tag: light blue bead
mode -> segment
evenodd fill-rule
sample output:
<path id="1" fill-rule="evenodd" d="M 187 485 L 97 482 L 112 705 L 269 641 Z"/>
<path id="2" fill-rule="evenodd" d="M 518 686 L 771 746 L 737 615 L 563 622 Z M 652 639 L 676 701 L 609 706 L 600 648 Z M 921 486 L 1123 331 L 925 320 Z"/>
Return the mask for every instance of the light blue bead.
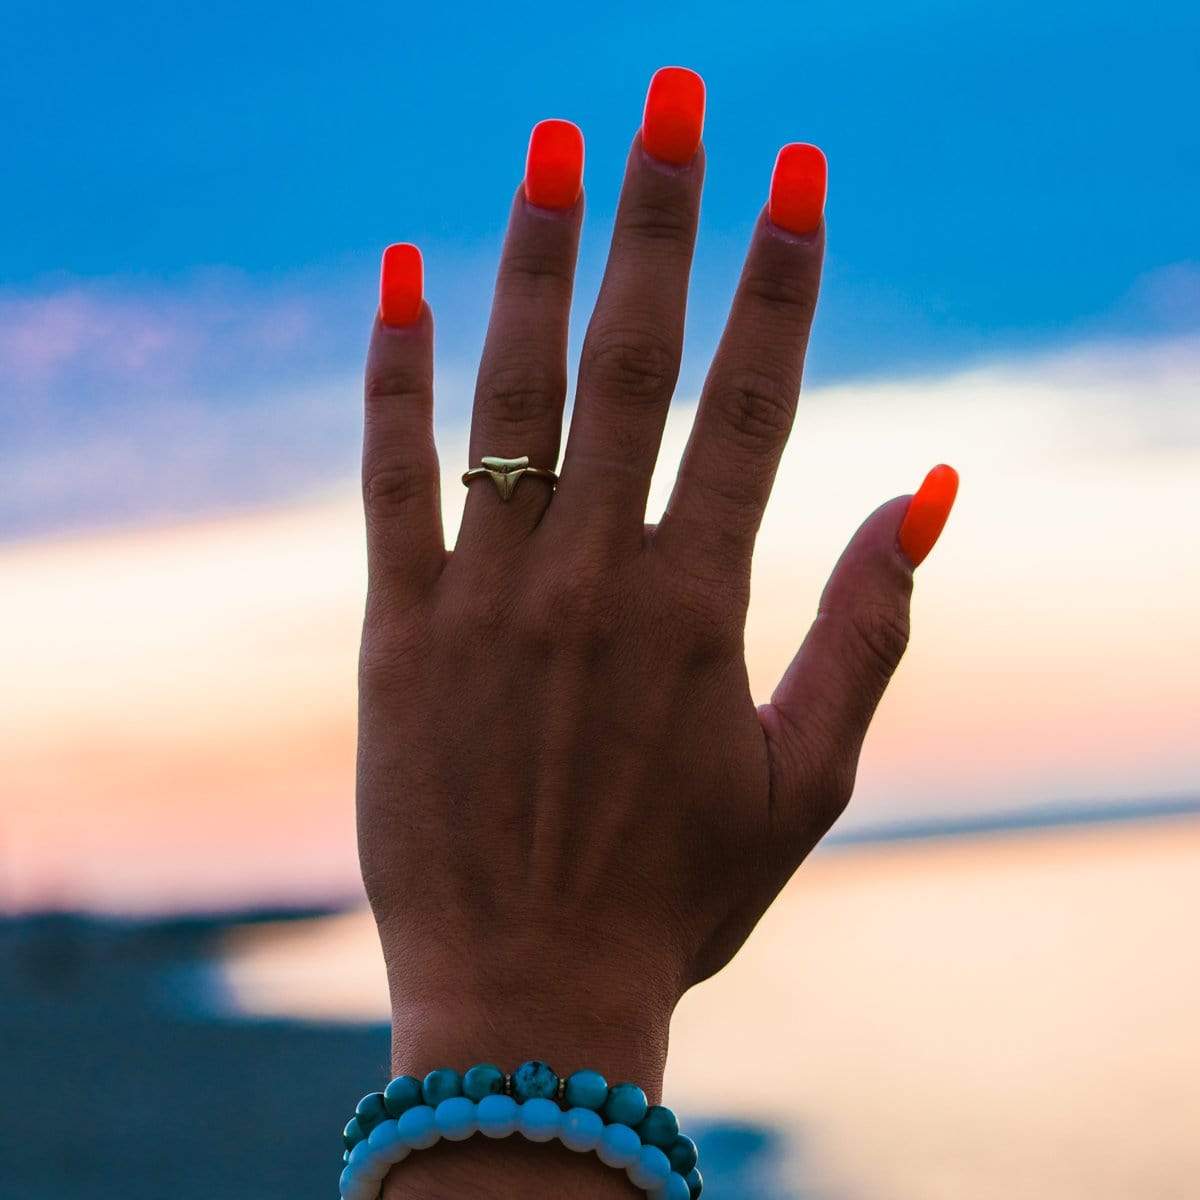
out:
<path id="1" fill-rule="evenodd" d="M 496 1139 L 508 1137 L 516 1131 L 519 1107 L 509 1095 L 488 1095 L 477 1104 L 477 1118 L 480 1130 L 485 1136 Z"/>
<path id="2" fill-rule="evenodd" d="M 650 1145 L 643 1145 L 636 1160 L 628 1169 L 628 1176 L 634 1185 L 644 1190 L 649 1190 L 663 1186 L 672 1172 L 666 1155 L 660 1148 Z"/>
<path id="3" fill-rule="evenodd" d="M 377 1148 L 388 1143 L 398 1137 L 397 1124 L 395 1120 L 387 1118 L 374 1128 L 367 1140 L 369 1145 Z"/>
<path id="4" fill-rule="evenodd" d="M 684 1177 L 673 1171 L 664 1185 L 650 1192 L 650 1200 L 690 1200 L 690 1190 Z"/>
<path id="5" fill-rule="evenodd" d="M 372 1151 L 368 1141 L 363 1140 L 352 1149 L 348 1163 L 348 1169 L 358 1174 L 367 1169 L 367 1165 L 372 1155 Z"/>
<path id="6" fill-rule="evenodd" d="M 604 1122 L 598 1112 L 586 1107 L 576 1107 L 563 1114 L 559 1138 L 568 1149 L 578 1152 L 589 1152 L 596 1149 L 604 1130 Z"/>
<path id="7" fill-rule="evenodd" d="M 583 1108 L 598 1111 L 603 1107 L 608 1097 L 608 1084 L 604 1076 L 593 1070 L 580 1070 L 571 1075 L 566 1082 L 564 1100 L 568 1108 Z"/>
<path id="8" fill-rule="evenodd" d="M 619 1123 L 608 1125 L 604 1130 L 597 1148 L 597 1156 L 608 1166 L 618 1168 L 627 1168 L 636 1161 L 642 1148 L 640 1140 L 634 1130 L 628 1126 Z"/>
<path id="9" fill-rule="evenodd" d="M 377 1200 L 382 1180 L 382 1176 L 368 1175 L 358 1172 L 353 1175 L 346 1189 L 343 1193 L 344 1200 Z"/>
<path id="10" fill-rule="evenodd" d="M 560 1131 L 563 1115 L 561 1109 L 551 1100 L 543 1098 L 533 1098 L 525 1102 L 520 1106 L 518 1119 L 520 1132 L 529 1140 L 535 1142 L 547 1142 L 556 1137 Z"/>
<path id="11" fill-rule="evenodd" d="M 373 1153 L 390 1166 L 402 1161 L 410 1152 L 410 1148 L 399 1132 L 397 1121 L 388 1119 L 379 1124 L 372 1132 L 368 1139 L 368 1143 Z"/>
<path id="12" fill-rule="evenodd" d="M 441 1136 L 436 1125 L 434 1109 L 427 1105 L 419 1105 L 408 1110 L 400 1117 L 397 1123 L 400 1135 L 404 1142 L 414 1149 L 428 1149 L 439 1141 Z"/>
<path id="13" fill-rule="evenodd" d="M 355 1172 L 347 1167 L 342 1173 L 339 1183 L 339 1191 L 344 1200 L 374 1200 L 374 1194 L 369 1189 L 373 1188 L 376 1194 L 379 1189 L 378 1183 L 374 1182 L 372 1177 L 365 1176 L 360 1172 Z"/>
<path id="14" fill-rule="evenodd" d="M 475 1103 L 466 1097 L 454 1097 L 441 1102 L 435 1111 L 435 1119 L 438 1130 L 445 1139 L 452 1141 L 463 1141 L 474 1135 L 478 1130 L 477 1109 Z"/>
<path id="15" fill-rule="evenodd" d="M 606 1122 L 627 1125 L 634 1128 L 645 1118 L 648 1108 L 648 1102 L 644 1091 L 633 1083 L 621 1083 L 611 1087 L 603 1112 Z"/>

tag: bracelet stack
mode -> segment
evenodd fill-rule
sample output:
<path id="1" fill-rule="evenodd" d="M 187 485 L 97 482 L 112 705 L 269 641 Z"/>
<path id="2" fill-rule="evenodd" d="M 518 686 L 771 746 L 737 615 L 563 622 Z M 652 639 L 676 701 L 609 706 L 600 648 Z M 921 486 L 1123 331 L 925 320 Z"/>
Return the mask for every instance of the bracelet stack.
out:
<path id="1" fill-rule="evenodd" d="M 431 1071 L 423 1080 L 407 1075 L 392 1080 L 384 1091 L 365 1095 L 343 1131 L 345 1167 L 340 1180 L 341 1200 L 377 1200 L 386 1173 L 416 1150 L 427 1149 L 441 1140 L 465 1141 L 477 1133 L 496 1140 L 517 1133 L 536 1143 L 557 1139 L 574 1152 L 594 1152 L 606 1165 L 626 1171 L 631 1182 L 654 1200 L 697 1200 L 703 1188 L 695 1142 L 679 1132 L 678 1120 L 670 1108 L 649 1104 L 642 1088 L 628 1082 L 610 1086 L 599 1072 L 584 1069 L 562 1079 L 544 1062 L 530 1060 L 510 1075 L 492 1064 L 480 1064 L 463 1073 L 447 1068 Z"/>

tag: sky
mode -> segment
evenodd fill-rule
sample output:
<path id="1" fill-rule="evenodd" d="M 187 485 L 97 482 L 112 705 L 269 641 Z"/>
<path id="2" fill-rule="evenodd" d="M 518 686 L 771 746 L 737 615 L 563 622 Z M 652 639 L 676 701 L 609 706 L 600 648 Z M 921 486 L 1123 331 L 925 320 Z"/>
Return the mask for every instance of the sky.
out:
<path id="1" fill-rule="evenodd" d="M 0 704 L 9 852 L 20 896 L 142 906 L 245 888 L 259 840 L 280 836 L 328 892 L 354 878 L 348 812 L 353 643 L 361 588 L 361 536 L 352 498 L 360 422 L 358 382 L 382 246 L 400 239 L 420 244 L 438 329 L 438 434 L 448 464 L 457 466 L 503 223 L 532 123 L 549 115 L 577 120 L 587 137 L 587 217 L 574 322 L 577 347 L 599 279 L 623 162 L 652 70 L 670 62 L 697 68 L 708 82 L 708 175 L 681 383 L 663 462 L 676 455 L 781 143 L 814 140 L 830 157 L 829 256 L 797 434 L 757 560 L 748 649 L 755 691 L 765 696 L 803 632 L 823 576 L 859 519 L 943 459 L 964 472 L 959 510 L 919 581 L 915 643 L 868 747 L 853 821 L 1102 797 L 1125 799 L 1200 791 L 1194 602 L 1200 570 L 1194 527 L 1200 447 L 1195 383 L 1200 362 L 1200 130 L 1192 116 L 1200 58 L 1200 10 L 1189 4 L 837 4 L 522 6 L 144 4 L 106 7 L 9 0 L 0 18 L 0 462 L 1 651 L 19 685 Z M 173 849 L 117 878 L 105 863 L 131 844 Z M 244 858 L 222 851 L 239 822 L 255 832 Z M 290 802 L 305 816 L 282 836 L 277 818 Z"/>

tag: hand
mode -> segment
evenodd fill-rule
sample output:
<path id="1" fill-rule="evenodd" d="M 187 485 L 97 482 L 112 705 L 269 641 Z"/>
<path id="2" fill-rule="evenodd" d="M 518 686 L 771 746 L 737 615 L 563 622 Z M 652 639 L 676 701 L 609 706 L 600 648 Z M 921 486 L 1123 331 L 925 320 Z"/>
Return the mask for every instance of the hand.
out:
<path id="1" fill-rule="evenodd" d="M 392 249 L 367 369 L 364 481 L 371 575 L 362 650 L 358 807 L 362 869 L 390 974 L 398 1071 L 543 1056 L 564 1071 L 588 1065 L 655 1090 L 662 1079 L 670 1015 L 684 991 L 727 964 L 788 878 L 848 803 L 865 729 L 906 645 L 912 567 L 936 539 L 953 495 L 953 473 L 940 468 L 915 505 L 903 496 L 882 505 L 855 534 L 826 587 L 817 618 L 769 704 L 754 707 L 742 647 L 754 540 L 795 411 L 823 256 L 824 158 L 811 146 L 782 153 L 667 511 L 656 528 L 643 524 L 647 492 L 678 370 L 705 160 L 697 141 L 666 147 L 650 113 L 631 151 L 605 278 L 581 354 L 576 403 L 558 489 L 528 477 L 505 503 L 487 478 L 471 485 L 455 551 L 445 552 L 432 428 L 432 318 L 417 289 L 415 251 Z M 538 139 L 578 137 L 560 126 L 536 131 L 525 185 L 515 196 L 475 398 L 469 457 L 527 455 L 536 467 L 556 464 L 567 379 L 568 314 L 583 206 L 571 157 L 555 176 Z"/>

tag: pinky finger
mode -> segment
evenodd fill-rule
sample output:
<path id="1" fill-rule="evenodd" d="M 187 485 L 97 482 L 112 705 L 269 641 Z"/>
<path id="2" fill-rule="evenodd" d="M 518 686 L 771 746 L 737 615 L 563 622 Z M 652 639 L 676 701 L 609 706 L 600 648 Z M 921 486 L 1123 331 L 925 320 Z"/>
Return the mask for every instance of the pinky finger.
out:
<path id="1" fill-rule="evenodd" d="M 420 251 L 414 245 L 398 244 L 386 248 L 381 267 L 380 304 L 371 339 L 365 375 L 365 418 L 362 480 L 367 532 L 368 564 L 372 589 L 411 597 L 428 587 L 440 572 L 445 557 L 440 508 L 439 470 L 433 436 L 433 321 L 423 297 L 423 269 Z"/>

